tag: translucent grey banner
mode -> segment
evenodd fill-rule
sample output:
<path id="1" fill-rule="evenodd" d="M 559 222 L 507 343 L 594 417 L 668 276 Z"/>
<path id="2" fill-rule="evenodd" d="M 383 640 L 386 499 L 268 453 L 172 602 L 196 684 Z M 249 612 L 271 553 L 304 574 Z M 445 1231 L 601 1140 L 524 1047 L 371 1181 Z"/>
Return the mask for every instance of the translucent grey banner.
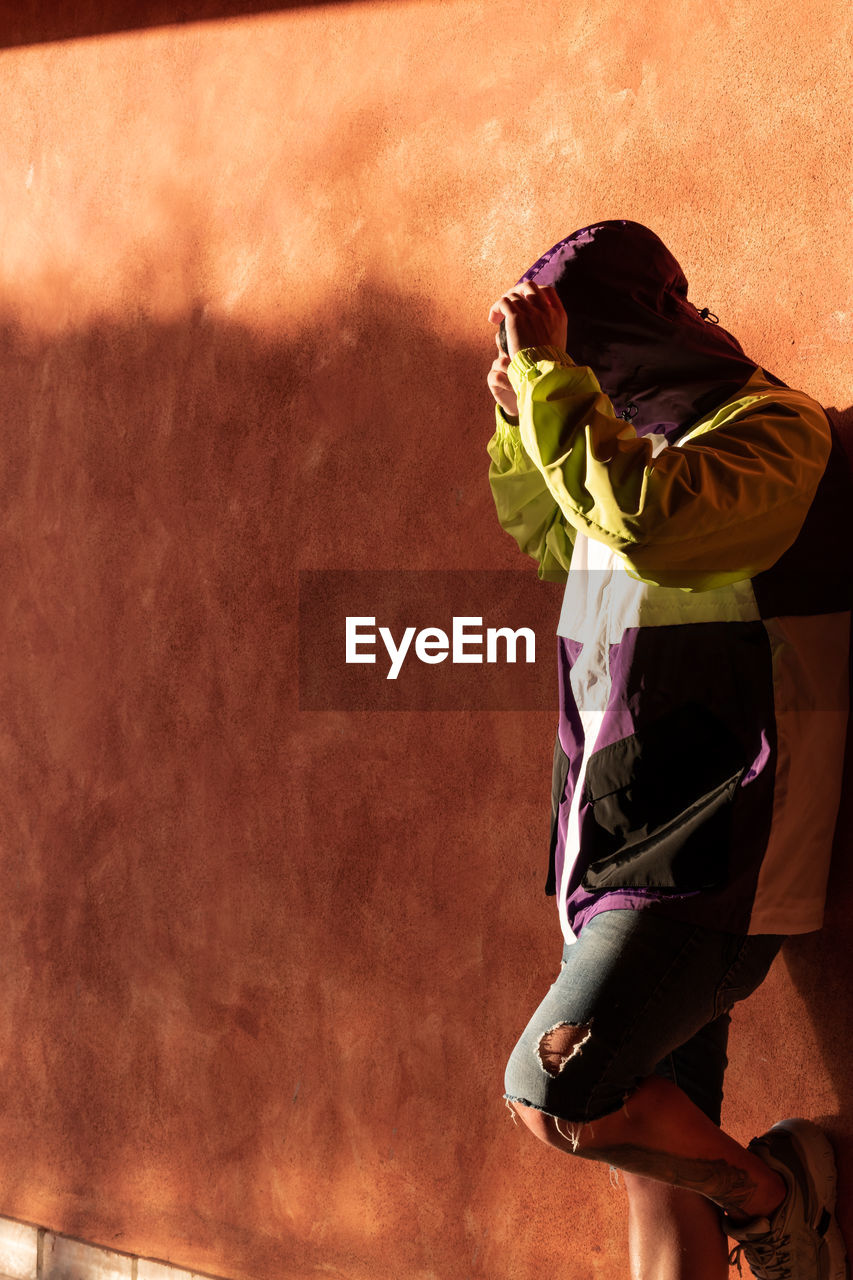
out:
<path id="1" fill-rule="evenodd" d="M 582 659 L 585 705 L 603 712 L 615 697 L 650 720 L 670 708 L 697 702 L 740 720 L 748 713 L 769 725 L 780 707 L 786 710 L 785 734 L 791 732 L 790 715 L 815 716 L 847 714 L 848 698 L 849 613 L 771 612 L 775 601 L 756 592 L 748 579 L 706 592 L 654 587 L 610 570 L 573 574 L 570 594 L 559 584 L 541 582 L 535 572 L 481 570 L 365 571 L 303 570 L 299 573 L 299 705 L 301 710 L 555 710 L 558 704 L 558 630 L 571 641 L 563 656 L 572 665 L 586 648 L 590 658 Z M 598 651 L 605 666 L 592 669 Z"/>

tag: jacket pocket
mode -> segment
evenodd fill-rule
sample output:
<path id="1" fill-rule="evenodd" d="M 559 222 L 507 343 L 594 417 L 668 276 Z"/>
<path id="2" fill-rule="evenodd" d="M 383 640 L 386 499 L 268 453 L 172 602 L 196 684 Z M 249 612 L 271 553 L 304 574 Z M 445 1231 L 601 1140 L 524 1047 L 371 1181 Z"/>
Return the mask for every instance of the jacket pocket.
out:
<path id="1" fill-rule="evenodd" d="M 592 754 L 587 765 L 583 799 L 588 803 L 581 829 L 581 854 L 587 866 L 582 882 L 586 889 L 639 887 L 682 893 L 721 886 L 727 873 L 732 803 L 747 765 L 742 746 L 724 723 L 700 703 L 691 703 L 670 712 L 645 728 Z"/>

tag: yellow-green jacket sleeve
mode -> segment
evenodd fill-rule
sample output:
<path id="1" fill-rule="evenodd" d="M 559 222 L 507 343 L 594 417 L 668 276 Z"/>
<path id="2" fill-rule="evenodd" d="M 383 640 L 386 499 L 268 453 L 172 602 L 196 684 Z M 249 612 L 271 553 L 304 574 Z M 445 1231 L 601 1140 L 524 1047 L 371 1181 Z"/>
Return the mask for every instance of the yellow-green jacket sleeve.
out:
<path id="1" fill-rule="evenodd" d="M 829 425 L 821 407 L 804 393 L 775 386 L 728 401 L 674 446 L 663 447 L 656 455 L 651 439 L 638 437 L 632 426 L 618 418 L 591 369 L 575 365 L 566 353 L 547 346 L 517 352 L 507 372 L 519 400 L 519 442 L 569 526 L 605 543 L 623 558 L 630 573 L 648 582 L 694 590 L 707 589 L 752 576 L 771 566 L 794 541 L 811 503 L 829 455 L 831 440 Z"/>
<path id="2" fill-rule="evenodd" d="M 540 579 L 557 582 L 566 582 L 575 530 L 567 524 L 559 507 L 543 476 L 524 451 L 517 426 L 510 422 L 496 405 L 496 430 L 487 447 L 490 459 L 489 480 L 500 524 L 515 540 L 522 551 L 536 560 Z"/>

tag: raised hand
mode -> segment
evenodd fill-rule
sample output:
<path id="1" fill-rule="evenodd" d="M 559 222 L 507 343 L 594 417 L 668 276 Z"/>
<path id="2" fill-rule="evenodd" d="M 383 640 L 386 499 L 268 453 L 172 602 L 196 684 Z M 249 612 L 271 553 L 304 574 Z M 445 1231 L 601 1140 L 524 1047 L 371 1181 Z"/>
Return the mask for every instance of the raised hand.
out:
<path id="1" fill-rule="evenodd" d="M 567 332 L 567 316 L 555 289 L 551 286 L 540 286 L 529 280 L 509 291 L 493 304 L 489 314 L 489 322 L 498 325 L 505 319 L 508 352 L 510 359 L 521 349 L 539 346 L 551 346 L 565 351 Z"/>

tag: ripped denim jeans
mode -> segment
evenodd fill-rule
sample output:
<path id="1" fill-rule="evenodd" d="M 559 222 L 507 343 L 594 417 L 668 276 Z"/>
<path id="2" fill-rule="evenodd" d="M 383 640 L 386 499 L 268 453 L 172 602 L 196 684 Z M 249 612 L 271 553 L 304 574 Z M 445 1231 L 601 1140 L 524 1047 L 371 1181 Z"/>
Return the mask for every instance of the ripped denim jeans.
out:
<path id="1" fill-rule="evenodd" d="M 674 920 L 647 910 L 616 909 L 599 913 L 586 923 L 576 943 L 565 946 L 560 972 L 517 1042 L 506 1068 L 504 1097 L 573 1123 L 593 1121 L 618 1110 L 642 1080 L 655 1073 L 673 1081 L 719 1126 L 731 1007 L 758 988 L 785 938 L 777 935 L 736 935 Z"/>

